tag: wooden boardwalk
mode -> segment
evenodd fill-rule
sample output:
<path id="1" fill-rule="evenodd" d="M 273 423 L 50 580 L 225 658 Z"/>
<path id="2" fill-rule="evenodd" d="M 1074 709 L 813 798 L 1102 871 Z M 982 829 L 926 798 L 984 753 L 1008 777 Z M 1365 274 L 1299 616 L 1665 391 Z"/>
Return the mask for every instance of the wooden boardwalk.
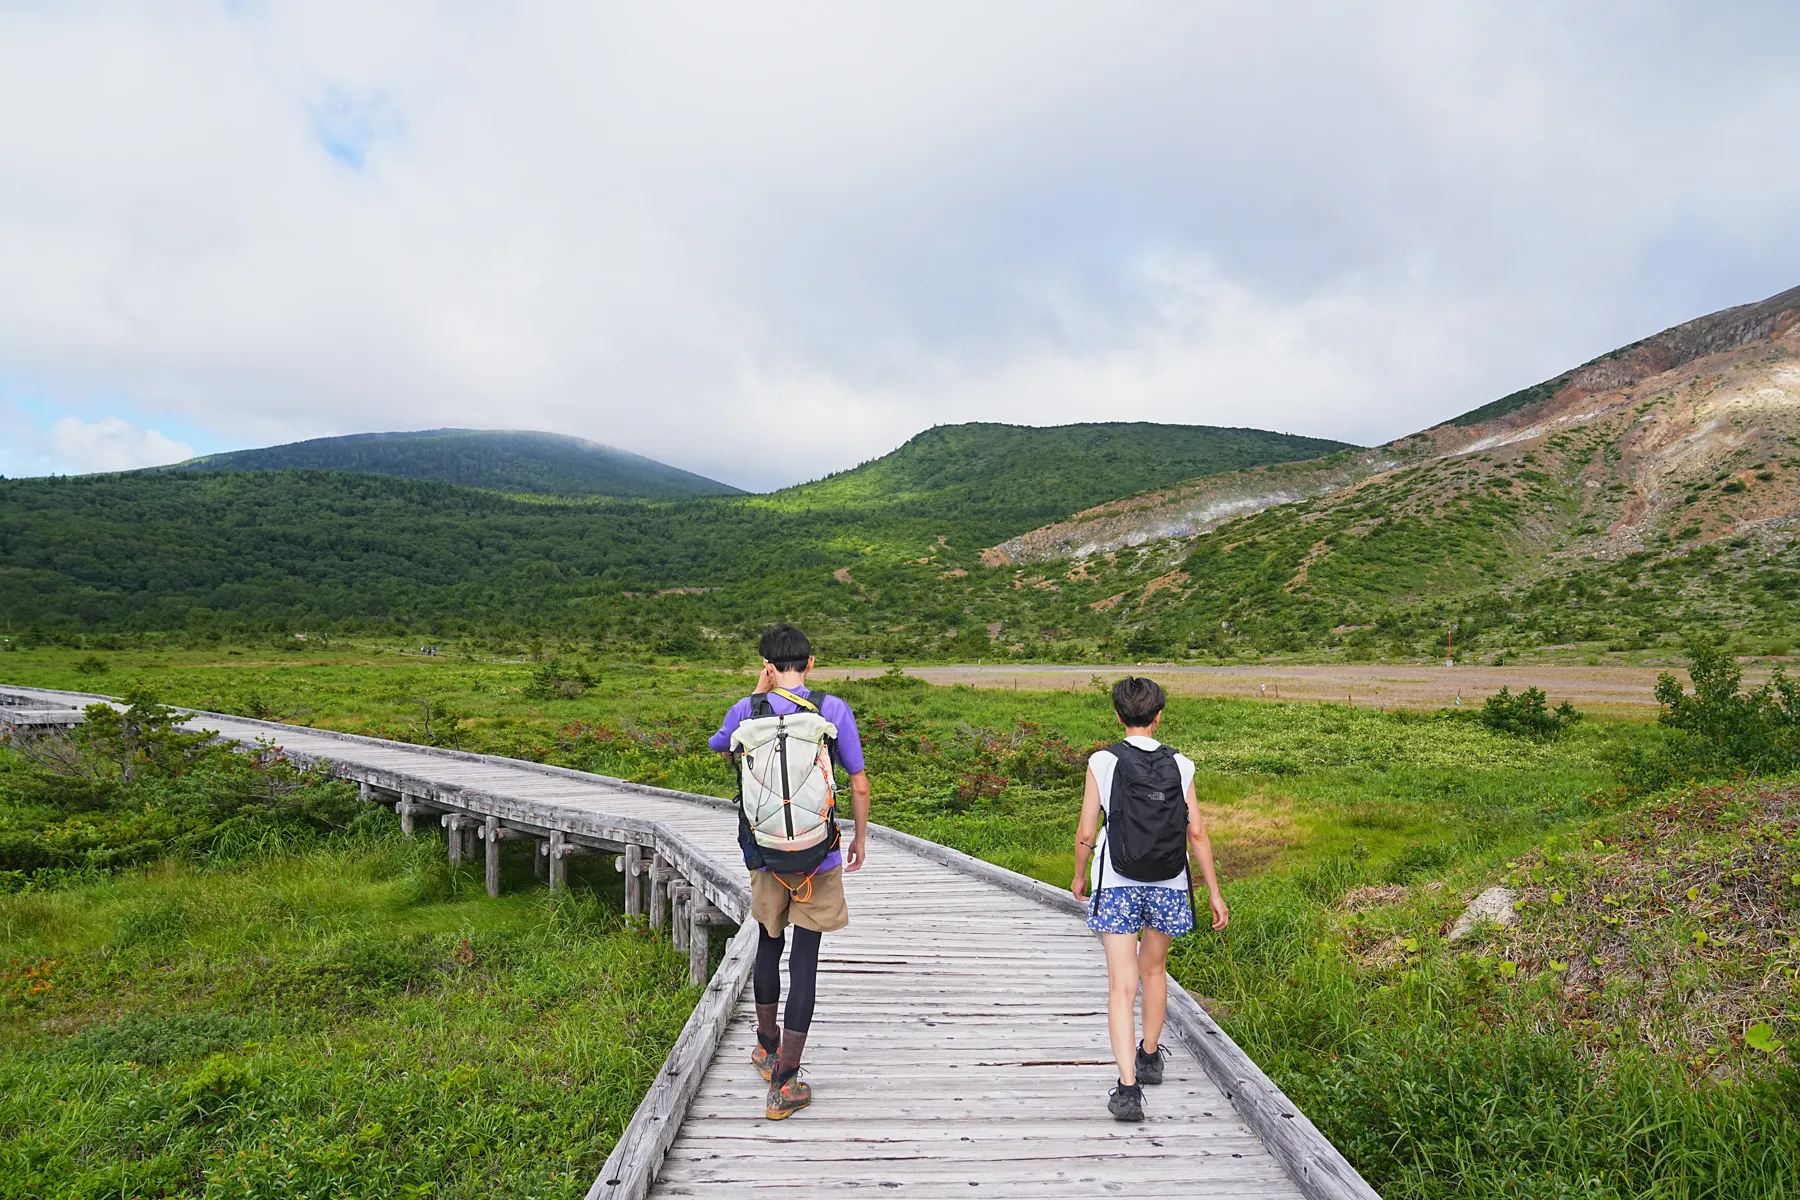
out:
<path id="1" fill-rule="evenodd" d="M 846 877 L 852 925 L 822 942 L 817 1010 L 804 1062 L 813 1106 L 780 1123 L 762 1116 L 766 1086 L 749 1063 L 755 1024 L 748 982 L 754 927 L 735 935 L 658 1080 L 588 1197 L 737 1196 L 788 1189 L 925 1196 L 1106 1196 L 1154 1191 L 1186 1197 L 1372 1197 L 1376 1195 L 1180 988 L 1172 987 L 1167 1082 L 1146 1090 L 1146 1122 L 1122 1126 L 1103 1107 L 1114 1078 L 1105 1023 L 1106 987 L 1102 953 L 1067 894 L 917 839 L 876 828 L 866 869 Z M 726 803 L 543 766 L 204 713 L 194 723 L 239 741 L 272 740 L 297 760 L 324 760 L 373 799 L 393 803 L 408 828 L 445 836 L 451 855 L 472 857 L 471 831 L 488 851 L 490 889 L 498 886 L 498 845 L 503 838 L 533 838 L 553 886 L 569 853 L 611 851 L 628 864 L 627 905 L 670 927 L 691 952 L 698 981 L 705 978 L 705 924 L 738 921 L 749 900 L 731 810 Z M 8 687 L 15 713 L 85 702 L 74 694 Z"/>

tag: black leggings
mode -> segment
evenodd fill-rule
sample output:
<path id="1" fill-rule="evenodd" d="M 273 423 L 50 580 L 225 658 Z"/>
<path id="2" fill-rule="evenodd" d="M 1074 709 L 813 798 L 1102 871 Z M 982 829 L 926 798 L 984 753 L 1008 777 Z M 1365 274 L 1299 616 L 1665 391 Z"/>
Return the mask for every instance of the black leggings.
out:
<path id="1" fill-rule="evenodd" d="M 797 1033 L 808 1032 L 815 1007 L 817 966 L 821 933 L 796 926 L 793 930 L 793 947 L 789 959 L 789 972 L 792 985 L 784 1014 L 783 1027 Z M 771 937 L 760 924 L 753 980 L 755 1002 L 760 1005 L 778 1003 L 781 993 L 780 962 L 786 939 L 784 934 Z"/>

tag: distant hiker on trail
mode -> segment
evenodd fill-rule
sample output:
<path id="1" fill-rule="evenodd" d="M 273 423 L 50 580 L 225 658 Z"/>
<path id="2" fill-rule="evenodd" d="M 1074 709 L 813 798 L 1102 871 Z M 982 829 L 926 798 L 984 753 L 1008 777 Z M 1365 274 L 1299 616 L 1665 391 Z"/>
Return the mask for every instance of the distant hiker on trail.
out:
<path id="1" fill-rule="evenodd" d="M 804 683 L 814 664 L 809 641 L 801 631 L 786 623 L 767 630 L 759 640 L 764 669 L 752 695 L 734 704 L 708 745 L 730 756 L 739 774 L 739 839 L 751 877 L 751 915 L 760 926 L 753 976 L 758 1028 L 752 1063 L 770 1084 L 765 1108 L 768 1119 L 782 1119 L 810 1103 L 810 1087 L 797 1076 L 814 1009 L 820 937 L 849 924 L 842 872 L 858 870 L 865 862 L 870 789 L 854 716 L 846 701 L 830 695 L 813 696 Z M 836 764 L 848 773 L 856 832 L 846 854 L 835 818 Z M 781 989 L 780 964 L 788 924 L 794 925 L 789 971 L 792 984 L 781 1028 L 775 1024 Z"/>
<path id="2" fill-rule="evenodd" d="M 1119 1082 L 1109 1095 L 1108 1109 L 1120 1122 L 1144 1120 L 1142 1086 L 1162 1083 L 1166 1050 L 1159 1043 L 1167 1008 L 1167 957 L 1174 938 L 1195 928 L 1190 848 L 1208 888 L 1213 930 L 1224 930 L 1230 917 L 1219 888 L 1209 838 L 1198 811 L 1194 788 L 1194 762 L 1154 739 L 1167 700 L 1162 686 L 1146 678 L 1126 677 L 1112 688 L 1114 709 L 1126 732 L 1123 741 L 1091 754 L 1077 835 L 1072 895 L 1083 900 L 1092 887 L 1088 926 L 1103 937 L 1109 979 L 1108 1018 L 1111 1046 L 1118 1064 Z M 1134 1003 L 1142 983 L 1143 1039 L 1135 1040 Z"/>

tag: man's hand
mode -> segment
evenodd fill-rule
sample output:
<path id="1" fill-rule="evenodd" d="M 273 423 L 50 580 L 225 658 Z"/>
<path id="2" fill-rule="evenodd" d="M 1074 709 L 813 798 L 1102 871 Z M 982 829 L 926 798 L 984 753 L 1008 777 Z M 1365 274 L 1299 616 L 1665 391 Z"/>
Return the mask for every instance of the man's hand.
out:
<path id="1" fill-rule="evenodd" d="M 1073 876 L 1070 888 L 1072 896 L 1079 901 L 1085 901 L 1087 897 L 1088 880 L 1084 872 L 1078 872 Z"/>
<path id="2" fill-rule="evenodd" d="M 757 684 L 753 690 L 753 695 L 769 693 L 776 685 L 776 667 L 771 663 L 765 662 L 758 680 Z"/>
<path id="3" fill-rule="evenodd" d="M 866 844 L 866 833 L 858 833 L 853 840 L 848 850 L 844 867 L 846 872 L 854 872 L 860 869 L 865 864 L 867 855 Z"/>
<path id="4" fill-rule="evenodd" d="M 1229 924 L 1229 911 L 1221 895 L 1215 892 L 1210 895 L 1210 906 L 1213 918 L 1212 928 L 1216 931 L 1222 931 Z"/>

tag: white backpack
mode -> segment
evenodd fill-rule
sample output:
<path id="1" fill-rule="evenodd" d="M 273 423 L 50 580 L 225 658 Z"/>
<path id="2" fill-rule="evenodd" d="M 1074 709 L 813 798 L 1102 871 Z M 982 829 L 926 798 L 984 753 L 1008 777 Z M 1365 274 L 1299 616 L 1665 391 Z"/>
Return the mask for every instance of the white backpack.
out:
<path id="1" fill-rule="evenodd" d="M 774 692 L 800 707 L 794 714 L 776 714 L 764 696 L 752 697 L 752 716 L 739 724 L 731 736 L 731 753 L 739 771 L 739 811 L 766 866 L 777 873 L 811 873 L 838 844 L 832 752 L 837 730 L 808 699 L 778 687 Z"/>

